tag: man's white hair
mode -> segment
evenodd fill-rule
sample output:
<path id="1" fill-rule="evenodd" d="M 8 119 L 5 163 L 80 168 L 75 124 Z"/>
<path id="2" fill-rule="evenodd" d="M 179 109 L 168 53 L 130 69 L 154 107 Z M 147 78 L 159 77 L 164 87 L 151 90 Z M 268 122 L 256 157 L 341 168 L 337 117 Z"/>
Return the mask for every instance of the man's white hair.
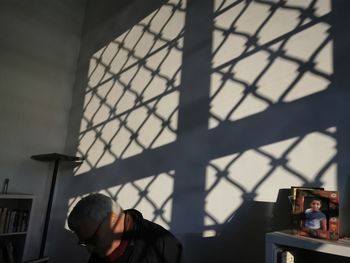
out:
<path id="1" fill-rule="evenodd" d="M 119 204 L 111 198 L 102 194 L 98 193 L 94 193 L 83 198 L 77 203 L 69 215 L 68 220 L 68 224 L 69 228 L 73 231 L 80 229 L 82 222 L 90 221 L 91 223 L 98 224 L 107 217 L 108 214 L 112 212 L 119 216 L 123 211 Z"/>

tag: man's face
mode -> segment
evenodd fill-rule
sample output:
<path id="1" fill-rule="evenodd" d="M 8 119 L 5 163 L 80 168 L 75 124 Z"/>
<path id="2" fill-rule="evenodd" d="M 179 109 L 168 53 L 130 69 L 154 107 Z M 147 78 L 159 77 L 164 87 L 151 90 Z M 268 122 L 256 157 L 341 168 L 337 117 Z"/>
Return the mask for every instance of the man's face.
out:
<path id="1" fill-rule="evenodd" d="M 75 231 L 76 234 L 79 240 L 79 244 L 86 247 L 89 251 L 97 254 L 102 257 L 107 255 L 112 243 L 112 231 L 109 227 L 108 218 L 106 218 L 98 224 L 92 224 L 88 222 L 81 222 L 81 226 L 80 229 Z"/>
<path id="2" fill-rule="evenodd" d="M 311 203 L 311 209 L 314 211 L 319 211 L 321 207 L 321 202 L 317 200 L 313 200 Z"/>

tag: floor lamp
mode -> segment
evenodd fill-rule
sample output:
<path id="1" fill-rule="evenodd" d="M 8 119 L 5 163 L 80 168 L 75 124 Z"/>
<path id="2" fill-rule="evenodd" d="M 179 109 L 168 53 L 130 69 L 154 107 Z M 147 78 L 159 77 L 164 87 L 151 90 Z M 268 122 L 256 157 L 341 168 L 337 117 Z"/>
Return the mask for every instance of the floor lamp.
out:
<path id="1" fill-rule="evenodd" d="M 54 162 L 54 167 L 51 184 L 49 197 L 46 214 L 43 234 L 40 249 L 40 257 L 44 256 L 45 247 L 47 236 L 50 218 L 51 211 L 54 192 L 58 170 L 60 162 L 68 162 L 81 163 L 84 159 L 85 158 L 55 153 L 48 153 L 50 154 L 45 154 L 35 155 L 31 156 L 31 159 L 44 162 Z"/>

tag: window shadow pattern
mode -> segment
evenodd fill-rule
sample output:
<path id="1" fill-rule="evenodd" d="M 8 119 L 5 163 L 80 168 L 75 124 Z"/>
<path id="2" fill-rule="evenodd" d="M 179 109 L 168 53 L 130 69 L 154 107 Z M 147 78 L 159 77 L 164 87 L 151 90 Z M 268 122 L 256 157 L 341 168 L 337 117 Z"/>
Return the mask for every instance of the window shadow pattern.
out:
<path id="1" fill-rule="evenodd" d="M 209 129 L 214 129 L 227 122 L 238 123 L 246 118 L 262 115 L 267 111 L 272 111 L 280 105 L 292 105 L 295 101 L 306 98 L 311 98 L 314 94 L 323 92 L 331 88 L 333 71 L 332 50 L 332 39 L 330 35 L 330 2 L 322 1 L 234 1 L 220 0 L 215 2 L 212 59 L 213 70 L 211 78 Z M 248 148 L 244 151 L 217 158 L 210 161 L 207 168 L 206 178 L 204 236 L 216 235 L 221 226 L 231 220 L 243 202 L 251 200 L 274 201 L 278 193 L 271 189 L 271 185 L 288 188 L 292 185 L 323 186 L 328 183 L 329 187 L 336 188 L 336 127 L 329 126 L 328 130 L 320 130 L 255 148 Z M 230 207 L 217 205 L 223 200 L 241 200 Z"/>
<path id="2" fill-rule="evenodd" d="M 211 95 L 211 114 L 210 127 L 213 128 L 223 121 L 234 121 L 263 111 L 277 104 L 287 103 L 327 89 L 331 81 L 333 72 L 331 59 L 332 45 L 330 34 L 329 9 L 320 6 L 322 1 L 217 1 L 215 13 L 215 23 L 213 53 L 213 69 Z M 222 106 L 226 99 L 231 101 Z"/>
<path id="3" fill-rule="evenodd" d="M 316 186 L 323 186 L 327 184 L 332 188 L 336 187 L 335 181 L 336 169 L 336 143 L 335 139 L 336 131 L 333 127 L 322 132 L 317 132 L 279 142 L 272 145 L 268 145 L 238 153 L 226 156 L 210 161 L 207 168 L 206 178 L 205 207 L 204 229 L 203 234 L 207 236 L 217 235 L 220 231 L 222 226 L 230 221 L 239 207 L 246 201 L 261 200 L 271 201 L 276 199 L 278 189 L 271 189 L 271 184 L 277 184 L 282 188 L 287 188 L 293 185 Z M 322 146 L 318 150 L 323 153 L 316 157 L 312 150 L 316 143 Z M 238 202 L 231 202 L 230 206 L 220 206 L 223 200 L 241 200 Z M 298 156 L 304 153 L 303 159 Z M 309 149 L 309 154 L 304 154 Z"/>
<path id="4" fill-rule="evenodd" d="M 186 2 L 174 0 L 166 3 L 121 35 L 94 54 L 90 61 L 87 84 L 84 101 L 83 115 L 80 128 L 78 154 L 85 157 L 85 162 L 74 171 L 76 177 L 100 168 L 134 156 L 144 152 L 176 141 L 178 106 L 180 88 L 185 6 Z M 124 208 L 133 208 L 141 210 L 146 218 L 162 225 L 166 228 L 170 228 L 173 195 L 174 171 L 171 170 L 153 175 L 149 175 L 145 178 L 116 185 L 97 191 L 112 197 L 119 202 Z M 78 196 L 69 199 L 68 213 L 82 197 Z"/>
<path id="5" fill-rule="evenodd" d="M 172 171 L 163 173 L 126 183 L 114 186 L 98 191 L 98 192 L 108 196 L 120 203 L 123 207 L 137 209 L 142 211 L 144 217 L 163 226 L 168 229 L 170 228 L 172 208 L 173 192 L 173 188 L 175 173 Z M 69 213 L 80 199 L 88 194 L 80 196 L 77 196 L 70 199 L 68 205 L 69 209 Z"/>
<path id="6" fill-rule="evenodd" d="M 78 153 L 85 157 L 85 164 L 76 170 L 76 174 L 85 172 L 143 152 L 148 149 L 152 149 L 176 140 L 179 87 L 181 75 L 181 59 L 183 31 L 183 23 L 177 23 L 182 20 L 184 10 L 183 1 L 170 1 L 99 51 L 95 53 L 90 62 L 88 81 L 88 87 L 85 95 L 84 114 L 80 129 Z"/>
<path id="7" fill-rule="evenodd" d="M 315 95 L 329 90 L 332 79 L 332 40 L 329 33 L 330 29 L 328 1 L 315 0 L 307 1 L 236 1 L 216 0 L 214 11 L 214 27 L 211 59 L 212 67 L 209 102 L 210 106 L 207 132 L 222 130 L 225 124 L 233 125 L 275 109 L 282 105 L 287 107 L 302 99 L 312 99 Z M 185 1 L 170 1 L 96 53 L 91 59 L 84 108 L 84 114 L 80 129 L 78 153 L 85 157 L 85 163 L 74 172 L 77 176 L 110 164 L 136 156 L 165 145 L 178 145 L 178 130 L 179 98 L 181 82 L 182 52 L 184 43 Z M 204 202 L 203 234 L 216 235 L 223 225 L 233 218 L 238 208 L 247 200 L 275 200 L 279 188 L 295 185 L 310 185 L 319 186 L 336 179 L 336 128 L 331 124 L 326 128 L 283 140 L 276 140 L 272 144 L 249 147 L 240 151 L 232 150 L 227 156 L 221 152 L 207 163 L 205 176 Z M 171 223 L 176 167 L 175 163 L 168 171 L 141 179 L 99 190 L 129 207 L 139 208 L 143 204 L 148 208 L 143 210 L 146 217 L 170 229 Z M 70 200 L 69 209 L 81 198 L 77 197 Z M 323 153 L 315 156 L 315 151 Z M 271 191 L 271 184 L 276 191 Z M 227 200 L 233 200 L 228 205 Z"/>

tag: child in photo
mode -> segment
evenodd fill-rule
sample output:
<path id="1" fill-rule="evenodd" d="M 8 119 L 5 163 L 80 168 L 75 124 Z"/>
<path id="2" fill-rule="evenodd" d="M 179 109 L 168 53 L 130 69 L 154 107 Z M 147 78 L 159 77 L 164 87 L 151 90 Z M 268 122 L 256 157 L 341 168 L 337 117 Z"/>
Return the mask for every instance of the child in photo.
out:
<path id="1" fill-rule="evenodd" d="M 312 230 L 318 230 L 318 229 L 326 231 L 327 229 L 327 222 L 326 215 L 321 211 L 320 210 L 322 205 L 320 199 L 313 199 L 310 204 L 310 208 L 306 209 L 305 212 L 305 227 Z"/>

